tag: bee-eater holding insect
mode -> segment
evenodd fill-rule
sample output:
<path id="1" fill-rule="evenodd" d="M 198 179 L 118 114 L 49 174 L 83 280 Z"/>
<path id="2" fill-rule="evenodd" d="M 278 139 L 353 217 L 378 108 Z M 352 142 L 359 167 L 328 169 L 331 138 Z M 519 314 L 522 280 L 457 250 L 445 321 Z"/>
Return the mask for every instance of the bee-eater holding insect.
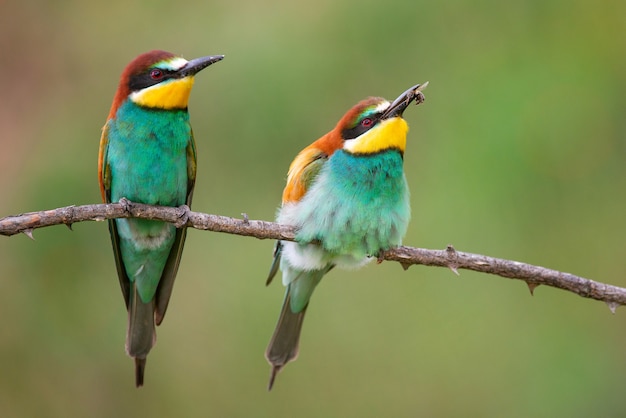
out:
<path id="1" fill-rule="evenodd" d="M 223 58 L 222 55 L 208 56 L 188 61 L 169 52 L 155 50 L 139 55 L 123 71 L 100 141 L 98 172 L 102 196 L 105 203 L 116 202 L 123 198 L 136 202 L 154 205 L 171 206 L 191 205 L 196 173 L 196 150 L 187 108 L 195 74 Z M 155 324 L 160 325 L 165 315 L 180 261 L 186 235 L 186 228 L 177 229 L 174 225 L 159 221 L 139 219 L 116 219 L 108 222 L 118 275 L 128 312 L 128 324 L 126 340 L 126 353 L 135 360 L 136 387 L 142 386 L 147 355 L 156 341 Z"/>
<path id="2" fill-rule="evenodd" d="M 297 358 L 301 326 L 313 291 L 324 275 L 334 267 L 355 268 L 363 265 L 383 251 L 399 245 L 407 229 L 410 216 L 409 193 L 403 168 L 403 162 L 408 126 L 402 115 L 411 102 L 421 103 L 425 100 L 421 91 L 428 83 L 409 88 L 392 103 L 382 98 L 369 98 L 358 103 L 343 116 L 334 129 L 301 151 L 290 165 L 277 222 L 296 227 L 296 242 L 278 241 L 267 284 L 269 284 L 280 267 L 286 292 L 279 320 L 266 352 L 266 358 L 272 367 L 269 385 L 271 390 L 277 374 L 287 363 Z"/>

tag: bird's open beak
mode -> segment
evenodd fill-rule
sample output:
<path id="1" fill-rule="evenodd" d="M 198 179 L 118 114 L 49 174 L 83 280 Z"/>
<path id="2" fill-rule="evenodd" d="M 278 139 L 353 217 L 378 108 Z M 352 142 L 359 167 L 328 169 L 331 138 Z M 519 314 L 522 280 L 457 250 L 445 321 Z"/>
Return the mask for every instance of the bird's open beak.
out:
<path id="1" fill-rule="evenodd" d="M 193 76 L 210 65 L 223 59 L 225 55 L 216 55 L 212 56 L 207 56 L 194 59 L 189 61 L 184 67 L 179 70 L 179 73 L 181 77 Z"/>
<path id="2" fill-rule="evenodd" d="M 413 100 L 418 104 L 422 103 L 425 99 L 425 97 L 421 91 L 428 86 L 428 82 L 425 83 L 416 85 L 408 89 L 397 98 L 394 101 L 381 116 L 381 119 L 389 119 L 395 117 L 401 117 L 404 111 Z"/>

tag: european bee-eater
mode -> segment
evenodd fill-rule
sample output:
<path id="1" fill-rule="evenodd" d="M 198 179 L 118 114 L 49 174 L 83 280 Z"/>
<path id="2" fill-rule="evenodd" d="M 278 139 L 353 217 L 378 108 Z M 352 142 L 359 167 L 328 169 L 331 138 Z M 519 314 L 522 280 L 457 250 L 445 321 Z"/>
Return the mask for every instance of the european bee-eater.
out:
<path id="1" fill-rule="evenodd" d="M 195 75 L 208 66 L 223 59 L 222 55 L 208 56 L 188 61 L 169 52 L 156 50 L 139 55 L 123 71 L 100 141 L 98 172 L 102 196 L 105 203 L 116 202 L 123 198 L 140 203 L 168 206 L 190 205 L 196 177 L 196 150 L 187 107 Z M 139 219 L 116 219 L 108 222 L 118 276 L 128 312 L 126 353 L 135 360 L 136 387 L 142 386 L 147 355 L 157 340 L 155 326 L 162 322 L 168 305 L 186 237 L 186 230 L 164 222 Z"/>
<path id="2" fill-rule="evenodd" d="M 272 367 L 269 385 L 270 390 L 277 374 L 287 363 L 297 358 L 301 326 L 313 291 L 324 275 L 335 267 L 354 268 L 362 266 L 382 251 L 400 245 L 410 218 L 409 193 L 403 168 L 403 162 L 408 126 L 402 116 L 404 111 L 414 99 L 418 105 L 425 99 L 421 91 L 428 83 L 409 88 L 392 103 L 382 98 L 369 98 L 358 103 L 341 118 L 334 129 L 301 151 L 290 165 L 280 208 L 277 215 L 277 222 L 296 227 L 296 242 L 278 241 L 267 284 L 269 284 L 280 266 L 286 293 L 277 325 L 266 352 L 266 358 Z"/>

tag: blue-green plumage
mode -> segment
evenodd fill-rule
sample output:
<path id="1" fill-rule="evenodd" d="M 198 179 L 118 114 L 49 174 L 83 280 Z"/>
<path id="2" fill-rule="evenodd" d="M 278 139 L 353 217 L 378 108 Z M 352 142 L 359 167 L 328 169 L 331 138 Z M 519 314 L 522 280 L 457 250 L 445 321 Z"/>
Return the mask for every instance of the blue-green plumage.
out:
<path id="1" fill-rule="evenodd" d="M 111 174 L 110 199 L 115 202 L 124 197 L 131 201 L 164 206 L 178 206 L 191 203 L 189 197 L 193 181 L 188 174 L 188 148 L 194 148 L 187 110 L 163 110 L 142 108 L 129 100 L 120 107 L 115 118 L 110 120 L 107 126 L 109 141 L 107 155 L 107 160 Z M 176 237 L 176 227 L 165 222 L 137 219 L 117 219 L 116 224 L 120 240 L 120 250 L 128 278 L 131 282 L 135 282 L 142 301 L 147 304 L 154 296 L 166 262 Z"/>
<path id="2" fill-rule="evenodd" d="M 283 284 L 287 287 L 282 313 L 266 355 L 273 366 L 270 388 L 277 373 L 283 365 L 297 357 L 300 331 L 305 313 L 314 290 L 325 274 L 335 267 L 356 268 L 366 263 L 381 251 L 399 245 L 406 231 L 410 217 L 409 194 L 403 168 L 402 153 L 398 150 L 390 149 L 370 155 L 355 155 L 343 150 L 337 150 L 323 163 L 302 199 L 297 202 L 283 204 L 277 217 L 278 222 L 296 226 L 296 242 L 278 242 L 276 258 L 280 258 Z"/>
<path id="3" fill-rule="evenodd" d="M 196 158 L 194 141 L 186 109 L 173 109 L 167 110 L 146 108 L 127 100 L 119 106 L 113 118 L 108 120 L 103 133 L 105 144 L 103 151 L 104 179 L 107 201 L 116 202 L 123 198 L 140 203 L 168 206 L 190 205 L 195 179 Z M 111 236 L 120 282 L 129 314 L 126 347 L 128 354 L 136 360 L 138 386 L 143 385 L 143 372 L 147 355 L 156 341 L 155 325 L 160 324 L 165 314 L 180 261 L 186 235 L 186 229 L 177 229 L 171 224 L 159 221 L 139 219 L 118 219 L 109 221 Z"/>
<path id="4" fill-rule="evenodd" d="M 403 169 L 403 155 L 397 150 L 388 150 L 371 155 L 354 155 L 339 149 L 326 162 L 302 199 L 296 203 L 284 204 L 279 213 L 277 221 L 297 227 L 296 243 L 288 242 L 282 243 L 280 267 L 283 273 L 283 282 L 290 290 L 290 304 L 292 312 L 297 313 L 304 310 L 315 287 L 325 273 L 335 266 L 350 268 L 361 266 L 368 261 L 368 257 L 377 255 L 381 251 L 399 245 L 406 231 L 410 217 L 409 193 Z"/>
<path id="5" fill-rule="evenodd" d="M 354 155 L 339 149 L 328 160 L 315 182 L 297 205 L 301 208 L 292 215 L 287 215 L 291 224 L 299 227 L 296 237 L 298 242 L 309 242 L 318 241 L 329 258 L 335 255 L 348 254 L 357 259 L 377 254 L 380 250 L 399 245 L 406 229 L 410 218 L 409 195 L 403 168 L 402 154 L 396 150 L 390 150 L 371 155 Z"/>
<path id="6" fill-rule="evenodd" d="M 165 110 L 144 108 L 127 99 L 118 109 L 116 117 L 110 120 L 107 124 L 109 142 L 108 161 L 116 163 L 111 168 L 111 196 L 113 200 L 125 197 L 132 201 L 139 197 L 149 204 L 172 205 L 179 205 L 184 203 L 187 197 L 188 180 L 187 165 L 187 149 L 192 141 L 191 127 L 187 110 Z M 116 178 L 121 180 L 115 184 Z"/>

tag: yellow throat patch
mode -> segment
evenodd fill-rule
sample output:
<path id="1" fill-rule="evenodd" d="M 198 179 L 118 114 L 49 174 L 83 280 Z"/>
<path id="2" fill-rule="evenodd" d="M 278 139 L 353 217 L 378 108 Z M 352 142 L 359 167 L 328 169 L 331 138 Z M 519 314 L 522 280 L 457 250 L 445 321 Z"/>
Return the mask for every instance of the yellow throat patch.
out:
<path id="1" fill-rule="evenodd" d="M 187 108 L 190 94 L 194 81 L 193 75 L 179 79 L 169 80 L 132 93 L 129 98 L 135 103 L 141 106 L 150 108 L 171 109 L 182 109 Z"/>
<path id="2" fill-rule="evenodd" d="M 348 151 L 354 154 L 372 154 L 389 149 L 397 149 L 404 153 L 406 146 L 406 139 L 408 131 L 408 123 L 401 117 L 395 117 L 393 118 L 384 120 L 377 126 L 354 139 L 346 140 L 343 148 Z"/>

